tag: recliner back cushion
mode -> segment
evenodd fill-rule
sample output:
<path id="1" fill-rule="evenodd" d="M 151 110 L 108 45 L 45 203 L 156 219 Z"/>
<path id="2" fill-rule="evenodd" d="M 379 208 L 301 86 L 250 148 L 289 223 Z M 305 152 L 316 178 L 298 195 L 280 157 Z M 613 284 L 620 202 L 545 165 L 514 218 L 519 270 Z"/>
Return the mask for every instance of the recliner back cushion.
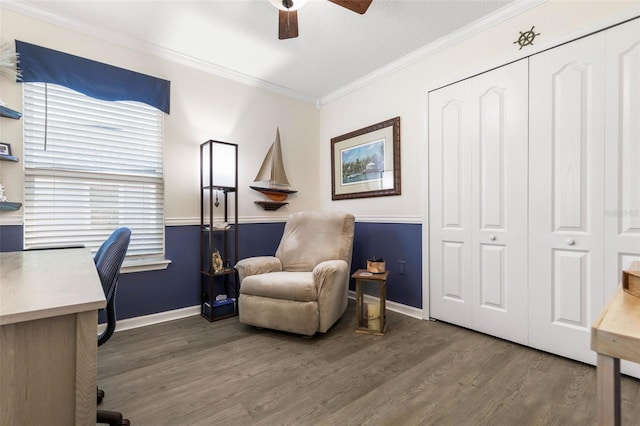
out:
<path id="1" fill-rule="evenodd" d="M 304 211 L 292 214 L 287 221 L 281 241 L 276 253 L 282 264 L 284 271 L 312 271 L 315 266 L 323 261 L 341 259 L 350 265 L 354 230 L 354 216 L 346 213 L 314 211 Z"/>

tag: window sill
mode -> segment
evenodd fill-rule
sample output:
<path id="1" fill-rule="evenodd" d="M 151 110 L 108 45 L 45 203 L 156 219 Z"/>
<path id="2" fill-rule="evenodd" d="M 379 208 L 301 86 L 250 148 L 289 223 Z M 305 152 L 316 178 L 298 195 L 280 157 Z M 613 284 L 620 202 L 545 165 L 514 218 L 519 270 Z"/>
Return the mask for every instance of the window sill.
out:
<path id="1" fill-rule="evenodd" d="M 120 273 L 123 274 L 149 271 L 164 270 L 168 268 L 169 264 L 171 264 L 171 260 L 165 259 L 145 259 L 143 260 L 135 260 L 125 261 L 121 269 Z"/>

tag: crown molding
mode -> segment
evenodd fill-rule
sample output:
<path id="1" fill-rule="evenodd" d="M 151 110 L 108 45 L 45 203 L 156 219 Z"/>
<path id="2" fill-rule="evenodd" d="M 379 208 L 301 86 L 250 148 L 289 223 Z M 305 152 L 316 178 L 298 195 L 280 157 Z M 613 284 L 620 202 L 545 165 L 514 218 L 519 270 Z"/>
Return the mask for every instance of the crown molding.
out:
<path id="1" fill-rule="evenodd" d="M 145 53 L 179 64 L 193 68 L 237 82 L 308 103 L 314 104 L 318 110 L 324 105 L 370 84 L 476 34 L 494 25 L 501 23 L 548 0 L 531 0 L 517 1 L 451 34 L 425 46 L 331 93 L 319 98 L 296 91 L 210 62 L 204 61 L 182 53 L 153 44 L 122 36 L 121 34 L 106 30 L 78 21 L 72 20 L 42 9 L 25 1 L 5 0 L 0 3 L 0 7 L 18 13 L 48 22 L 59 26 Z"/>
<path id="2" fill-rule="evenodd" d="M 308 103 L 317 105 L 318 101 L 316 97 L 305 94 L 228 68 L 168 49 L 159 46 L 151 43 L 146 43 L 139 40 L 123 36 L 118 33 L 105 30 L 81 21 L 76 21 L 42 9 L 35 5 L 24 1 L 4 0 L 0 2 L 0 9 L 4 9 L 31 17 L 116 44 L 131 49 L 158 57 L 175 63 L 193 68 L 234 81 Z"/>
<path id="3" fill-rule="evenodd" d="M 515 2 L 463 28 L 421 48 L 335 91 L 320 98 L 316 105 L 318 109 L 327 104 L 375 82 L 416 62 L 429 57 L 466 39 L 542 4 L 550 0 L 526 0 Z M 592 25 L 558 39 L 552 40 L 544 44 L 540 44 L 524 53 L 517 53 L 505 59 L 502 64 L 508 63 L 537 53 L 617 24 L 639 17 L 640 9 L 640 2 L 636 8 L 627 10 L 616 15 L 605 17 Z M 455 80 L 448 76 L 446 82 L 450 83 Z M 486 66 L 478 71 L 482 72 L 486 70 Z M 472 75 L 466 70 L 465 76 Z"/>
<path id="4" fill-rule="evenodd" d="M 458 30 L 406 55 L 398 60 L 388 64 L 369 74 L 337 90 L 322 97 L 319 102 L 320 106 L 330 103 L 348 94 L 373 83 L 385 77 L 437 53 L 479 33 L 514 17 L 544 3 L 549 0 L 526 0 L 522 1 L 516 1 Z"/>
<path id="5" fill-rule="evenodd" d="M 183 65 L 250 86 L 258 88 L 315 105 L 317 109 L 344 96 L 437 53 L 477 34 L 542 4 L 549 0 L 528 0 L 516 1 L 491 14 L 472 23 L 459 30 L 404 56 L 353 82 L 320 98 L 309 95 L 208 62 L 166 48 L 132 39 L 113 32 L 106 31 L 84 23 L 71 20 L 41 9 L 27 2 L 12 0 L 3 0 L 0 4 L 0 9 L 3 8 L 111 42 L 129 48 L 146 53 Z M 603 26 L 612 25 L 622 20 L 633 18 L 634 11 L 606 20 L 577 34 L 573 34 L 562 39 L 572 39 L 597 30 Z M 562 40 L 556 40 L 554 44 L 562 43 Z M 528 56 L 536 52 L 529 52 Z"/>

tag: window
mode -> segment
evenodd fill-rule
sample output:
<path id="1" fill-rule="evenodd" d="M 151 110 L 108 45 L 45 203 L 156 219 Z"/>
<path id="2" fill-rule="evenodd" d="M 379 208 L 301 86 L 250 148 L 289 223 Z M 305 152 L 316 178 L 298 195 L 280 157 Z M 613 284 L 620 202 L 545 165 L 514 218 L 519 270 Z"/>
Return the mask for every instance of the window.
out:
<path id="1" fill-rule="evenodd" d="M 24 83 L 24 153 L 25 175 L 24 235 L 26 248 L 56 244 L 70 244 L 81 243 L 95 251 L 114 229 L 124 225 L 133 231 L 125 264 L 164 259 L 164 191 L 163 168 L 163 113 L 157 109 L 139 102 L 98 100 L 59 85 L 43 83 Z"/>

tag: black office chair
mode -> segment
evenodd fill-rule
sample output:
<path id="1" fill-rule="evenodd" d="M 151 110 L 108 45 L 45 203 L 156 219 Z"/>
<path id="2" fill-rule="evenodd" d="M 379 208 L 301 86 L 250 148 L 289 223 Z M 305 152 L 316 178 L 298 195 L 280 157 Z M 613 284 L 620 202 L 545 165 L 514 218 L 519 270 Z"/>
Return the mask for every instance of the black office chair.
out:
<path id="1" fill-rule="evenodd" d="M 112 335 L 115 330 L 116 324 L 116 320 L 115 299 L 120 269 L 124 260 L 129 244 L 131 232 L 128 228 L 123 227 L 115 230 L 107 240 L 102 245 L 94 256 L 94 260 L 107 302 L 106 310 L 107 314 L 107 326 L 105 330 L 98 338 L 98 346 L 104 344 Z M 123 414 L 113 411 L 97 410 L 97 423 L 106 423 L 112 426 L 130 426 L 129 419 L 123 419 Z M 104 392 L 98 388 L 97 393 L 97 403 L 100 404 L 104 396 Z"/>

